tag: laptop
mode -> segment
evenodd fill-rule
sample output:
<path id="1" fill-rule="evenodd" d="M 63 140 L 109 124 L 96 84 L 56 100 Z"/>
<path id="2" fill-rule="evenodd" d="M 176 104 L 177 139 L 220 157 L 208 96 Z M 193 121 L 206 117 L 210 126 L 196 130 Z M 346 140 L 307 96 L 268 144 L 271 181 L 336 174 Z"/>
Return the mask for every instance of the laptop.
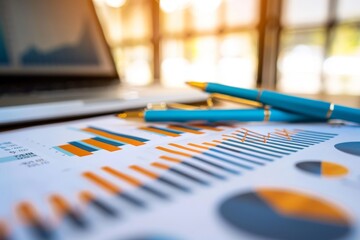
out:
<path id="1" fill-rule="evenodd" d="M 125 87 L 119 77 L 110 51 L 98 20 L 92 0 L 26 0 L 0 0 L 0 126 L 45 120 L 111 113 L 127 109 L 143 107 L 150 102 L 192 102 L 205 100 L 206 95 L 193 90 L 165 89 L 160 87 L 134 88 Z"/>

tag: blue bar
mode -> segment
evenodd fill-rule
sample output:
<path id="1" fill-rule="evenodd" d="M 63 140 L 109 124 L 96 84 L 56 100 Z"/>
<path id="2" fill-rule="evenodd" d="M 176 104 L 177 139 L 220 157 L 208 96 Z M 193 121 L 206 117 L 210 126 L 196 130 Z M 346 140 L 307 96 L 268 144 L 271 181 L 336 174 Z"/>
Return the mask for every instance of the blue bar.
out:
<path id="1" fill-rule="evenodd" d="M 147 139 L 142 138 L 129 135 L 123 134 L 118 133 L 102 129 L 95 127 L 90 126 L 89 128 L 100 131 L 114 135 L 127 138 L 133 139 L 138 141 L 145 142 L 150 141 Z"/>
<path id="2" fill-rule="evenodd" d="M 85 142 L 81 141 L 81 144 L 90 148 L 93 148 L 97 150 L 95 151 L 101 150 L 103 149 L 96 146 L 94 146 Z"/>
<path id="3" fill-rule="evenodd" d="M 265 165 L 264 163 L 252 160 L 238 156 L 237 156 L 233 154 L 229 153 L 213 148 L 209 148 L 209 150 L 215 152 L 226 155 L 232 157 L 233 157 L 240 160 L 248 162 L 259 165 Z"/>
<path id="4" fill-rule="evenodd" d="M 182 125 L 181 125 L 172 125 L 175 126 L 180 127 L 192 130 L 197 130 L 198 131 L 203 129 L 195 127 L 194 126 Z"/>
<path id="5" fill-rule="evenodd" d="M 255 158 L 260 159 L 267 161 L 273 161 L 272 159 L 265 157 L 250 153 L 242 151 L 235 149 L 230 148 L 225 146 L 223 146 L 224 142 L 222 142 L 222 143 L 215 146 L 213 147 L 218 148 L 219 148 L 234 152 L 245 155 L 250 156 Z"/>
<path id="6" fill-rule="evenodd" d="M 253 170 L 253 167 L 241 164 L 242 163 L 238 163 L 224 158 L 207 152 L 203 152 L 202 154 L 206 156 L 208 156 L 214 158 L 214 159 L 222 161 L 232 165 L 236 165 L 235 166 L 243 168 L 249 170 Z"/>
<path id="7" fill-rule="evenodd" d="M 279 151 L 270 149 L 262 146 L 258 146 L 258 143 L 252 142 L 251 142 L 252 144 L 249 143 L 245 141 L 246 142 L 239 141 L 232 139 L 227 139 L 227 141 L 228 141 L 239 144 L 241 145 L 241 144 L 252 147 L 257 148 L 262 150 L 271 152 L 279 154 L 290 155 L 290 153 L 286 152 Z"/>
<path id="8" fill-rule="evenodd" d="M 94 152 L 98 150 L 98 149 L 93 148 L 79 142 L 78 142 L 72 141 L 74 142 L 70 142 L 68 143 L 74 146 L 82 149 L 89 152 Z"/>
<path id="9" fill-rule="evenodd" d="M 103 137 L 96 137 L 91 139 L 108 144 L 115 146 L 122 146 L 126 144 L 117 141 L 108 139 Z"/>
<path id="10" fill-rule="evenodd" d="M 149 126 L 149 128 L 151 128 L 155 129 L 169 132 L 177 134 L 182 134 L 183 132 L 175 130 L 164 128 L 152 126 Z"/>
<path id="11" fill-rule="evenodd" d="M 228 142 L 228 140 L 224 140 L 226 141 L 222 142 L 223 144 L 237 148 L 241 148 L 249 151 L 254 152 L 261 154 L 263 154 L 267 156 L 278 157 L 276 158 L 281 158 L 282 156 L 274 154 L 272 154 L 258 150 L 257 150 L 243 146 L 243 144 L 233 144 Z"/>

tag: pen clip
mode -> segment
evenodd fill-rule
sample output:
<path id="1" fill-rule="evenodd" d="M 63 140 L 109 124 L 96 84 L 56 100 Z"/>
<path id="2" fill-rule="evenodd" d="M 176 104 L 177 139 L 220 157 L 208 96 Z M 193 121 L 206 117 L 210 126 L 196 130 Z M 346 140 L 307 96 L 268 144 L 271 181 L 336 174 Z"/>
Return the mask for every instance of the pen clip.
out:
<path id="1" fill-rule="evenodd" d="M 206 105 L 199 105 L 199 106 L 187 104 L 177 103 L 167 103 L 163 102 L 155 103 L 148 103 L 145 109 L 141 110 L 136 110 L 126 111 L 116 114 L 118 118 L 135 120 L 139 119 L 143 119 L 145 110 L 166 110 L 171 109 L 190 110 L 205 109 L 209 109 L 208 101 L 206 101 Z"/>
<path id="2" fill-rule="evenodd" d="M 223 94 L 217 93 L 212 93 L 209 97 L 207 103 L 208 101 L 208 105 L 210 105 L 209 102 L 212 102 L 211 105 L 214 106 L 216 101 L 222 101 L 229 102 L 237 104 L 245 105 L 258 108 L 263 108 L 264 106 L 262 103 L 255 101 L 245 99 L 231 96 Z"/>
<path id="3" fill-rule="evenodd" d="M 226 95 L 224 94 L 214 93 L 210 94 L 206 101 L 206 104 L 194 104 L 172 103 L 161 102 L 157 103 L 148 103 L 146 108 L 143 110 L 128 111 L 117 114 L 117 117 L 125 119 L 142 119 L 144 116 L 144 111 L 149 110 L 166 110 L 170 109 L 187 110 L 201 110 L 212 109 L 216 106 L 219 101 L 229 102 L 237 104 L 245 105 L 258 108 L 262 108 L 265 106 L 258 102 Z"/>

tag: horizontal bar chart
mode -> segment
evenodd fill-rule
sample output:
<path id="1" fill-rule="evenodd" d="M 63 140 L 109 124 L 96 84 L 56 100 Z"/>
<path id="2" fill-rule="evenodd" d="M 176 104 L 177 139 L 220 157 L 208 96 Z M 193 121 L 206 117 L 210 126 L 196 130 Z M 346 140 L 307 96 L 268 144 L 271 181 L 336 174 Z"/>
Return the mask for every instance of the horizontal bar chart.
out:
<path id="1" fill-rule="evenodd" d="M 75 156 L 82 157 L 91 155 L 95 152 L 100 150 L 104 150 L 109 152 L 113 152 L 121 150 L 121 146 L 128 145 L 137 146 L 141 146 L 150 140 L 147 139 L 130 135 L 107 130 L 96 127 L 88 127 L 86 128 L 80 129 L 81 132 L 85 132 L 92 135 L 95 135 L 95 137 L 81 140 L 77 141 L 71 141 L 63 145 L 55 146 L 54 149 L 68 156 Z"/>
<path id="2" fill-rule="evenodd" d="M 87 231 L 91 226 L 91 218 L 87 219 L 87 209 L 110 219 L 126 219 L 126 214 L 135 214 L 122 204 L 130 206 L 138 212 L 151 208 L 153 202 L 168 203 L 175 199 L 177 195 L 187 196 L 201 189 L 211 188 L 217 184 L 224 183 L 232 178 L 237 178 L 268 165 L 275 161 L 281 161 L 285 157 L 312 146 L 334 138 L 337 134 L 325 133 L 298 129 L 294 130 L 277 130 L 272 133 L 262 134 L 245 129 L 234 129 L 223 135 L 221 131 L 232 126 L 190 124 L 188 125 L 172 125 L 140 127 L 137 129 L 169 137 L 178 137 L 184 134 L 193 134 L 201 136 L 207 131 L 218 132 L 217 139 L 210 138 L 205 141 L 200 137 L 197 142 L 191 139 L 177 143 L 170 143 L 155 145 L 150 145 L 151 151 L 156 152 L 153 156 L 149 154 L 145 161 L 122 165 L 112 165 L 110 161 L 77 173 L 90 186 L 75 189 L 76 197 L 85 207 L 85 211 L 78 211 L 77 204 L 71 201 L 69 196 L 51 193 L 47 200 L 52 211 L 61 221 L 69 224 L 79 231 Z M 80 131 L 94 135 L 82 140 L 71 141 L 53 148 L 69 156 L 76 156 L 80 157 L 89 156 L 99 151 L 115 152 L 120 151 L 127 145 L 137 147 L 145 145 L 149 140 L 144 138 L 116 132 L 95 127 L 80 128 Z M 16 213 L 21 222 L 28 228 L 35 239 L 50 239 L 57 227 L 45 221 L 50 216 L 41 216 L 31 202 L 23 201 L 16 205 Z M 304 172 L 320 175 L 320 169 L 323 175 L 346 175 L 345 170 L 333 164 L 301 162 L 295 167 Z M 0 221 L 0 239 L 10 239 L 6 225 Z"/>

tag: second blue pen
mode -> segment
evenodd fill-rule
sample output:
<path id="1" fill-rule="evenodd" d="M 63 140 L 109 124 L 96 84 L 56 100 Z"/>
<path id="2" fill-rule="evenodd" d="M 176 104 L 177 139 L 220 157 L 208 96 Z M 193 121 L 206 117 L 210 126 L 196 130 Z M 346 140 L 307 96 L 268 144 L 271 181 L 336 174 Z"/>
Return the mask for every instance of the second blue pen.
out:
<path id="1" fill-rule="evenodd" d="M 201 121 L 213 122 L 226 121 L 238 121 L 242 122 L 261 121 L 293 122 L 310 122 L 319 121 L 318 119 L 310 117 L 295 114 L 275 109 L 268 110 L 260 109 L 235 109 L 223 110 L 214 109 L 210 110 L 149 110 L 145 111 L 144 115 L 144 119 L 148 122 L 178 122 Z"/>

